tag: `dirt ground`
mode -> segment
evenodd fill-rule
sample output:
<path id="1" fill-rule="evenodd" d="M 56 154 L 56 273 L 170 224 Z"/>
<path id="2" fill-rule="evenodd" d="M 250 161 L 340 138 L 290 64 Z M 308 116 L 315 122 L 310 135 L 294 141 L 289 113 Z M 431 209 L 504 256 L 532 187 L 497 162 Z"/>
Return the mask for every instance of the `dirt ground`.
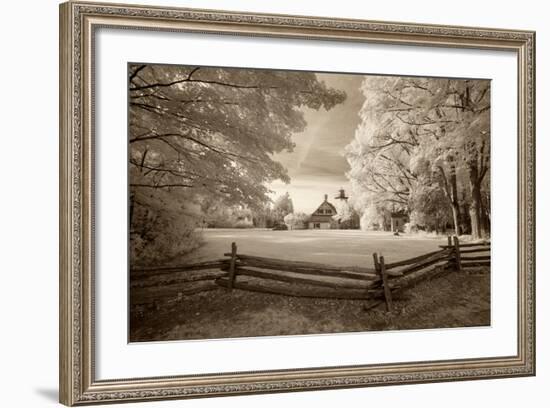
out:
<path id="1" fill-rule="evenodd" d="M 484 267 L 461 272 L 449 271 L 432 280 L 425 280 L 397 295 L 394 299 L 394 311 L 387 314 L 383 306 L 367 311 L 363 310 L 367 302 L 363 300 L 346 300 L 301 298 L 236 290 L 230 291 L 223 288 L 159 302 L 154 305 L 135 307 L 130 312 L 130 342 L 266 336 L 347 332 L 439 328 L 485 326 L 491 324 L 490 303 L 490 268 Z"/>

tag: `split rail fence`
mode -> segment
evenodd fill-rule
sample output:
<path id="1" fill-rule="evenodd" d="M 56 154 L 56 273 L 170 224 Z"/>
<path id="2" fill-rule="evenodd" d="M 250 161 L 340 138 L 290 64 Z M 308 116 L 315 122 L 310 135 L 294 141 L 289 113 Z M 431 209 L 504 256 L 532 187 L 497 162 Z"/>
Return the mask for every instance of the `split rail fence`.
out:
<path id="1" fill-rule="evenodd" d="M 179 299 L 184 296 L 224 287 L 230 290 L 234 289 L 273 294 L 301 297 L 367 300 L 366 310 L 385 303 L 386 310 L 392 311 L 392 299 L 395 294 L 425 279 L 431 278 L 451 269 L 461 271 L 467 268 L 490 265 L 490 242 L 460 243 L 457 237 L 448 237 L 447 245 L 441 245 L 438 250 L 408 259 L 389 263 L 382 254 L 373 253 L 374 268 L 354 266 L 345 267 L 322 264 L 261 257 L 237 253 L 237 243 L 232 243 L 230 252 L 224 254 L 224 258 L 212 261 L 179 266 L 135 269 L 131 271 L 131 304 L 135 305 L 156 302 L 168 299 Z"/>

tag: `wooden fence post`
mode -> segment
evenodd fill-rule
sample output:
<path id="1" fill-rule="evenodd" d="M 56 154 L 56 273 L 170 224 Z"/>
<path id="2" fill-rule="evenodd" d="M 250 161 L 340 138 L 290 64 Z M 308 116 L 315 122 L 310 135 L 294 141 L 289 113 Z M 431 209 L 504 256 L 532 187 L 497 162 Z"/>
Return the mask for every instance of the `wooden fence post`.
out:
<path id="1" fill-rule="evenodd" d="M 453 237 L 454 243 L 454 249 L 455 253 L 456 267 L 458 270 L 458 271 L 462 271 L 461 258 L 460 249 L 459 240 L 457 236 L 455 236 Z"/>
<path id="2" fill-rule="evenodd" d="M 384 260 L 384 256 L 380 256 L 379 268 L 382 281 L 382 283 L 384 291 L 384 295 L 386 303 L 386 310 L 389 312 L 393 311 L 392 310 L 392 299 L 391 290 L 388 284 L 388 280 L 387 278 Z"/>
<path id="3" fill-rule="evenodd" d="M 378 255 L 375 251 L 372 255 L 373 256 L 374 268 L 377 275 L 380 275 L 380 269 Z"/>
<path id="4" fill-rule="evenodd" d="M 451 235 L 447 235 L 447 250 L 452 249 L 453 249 L 454 252 L 454 247 Z M 451 259 L 448 260 L 447 267 L 449 268 L 453 267 L 453 264 L 455 262 Z"/>
<path id="5" fill-rule="evenodd" d="M 378 255 L 375 251 L 375 253 L 373 253 L 374 266 L 377 273 L 379 274 L 379 264 Z"/>
<path id="6" fill-rule="evenodd" d="M 236 264 L 237 250 L 237 246 L 235 242 L 232 242 L 231 247 L 231 255 L 229 267 L 229 272 L 228 287 L 231 291 L 233 288 L 234 282 L 236 278 Z"/>

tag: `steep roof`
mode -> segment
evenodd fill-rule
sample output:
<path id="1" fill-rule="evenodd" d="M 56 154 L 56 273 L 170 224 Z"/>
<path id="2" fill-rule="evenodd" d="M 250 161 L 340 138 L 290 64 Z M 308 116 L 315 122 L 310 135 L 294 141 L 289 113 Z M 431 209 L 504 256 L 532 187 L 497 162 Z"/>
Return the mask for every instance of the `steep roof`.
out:
<path id="1" fill-rule="evenodd" d="M 331 209 L 336 215 L 337 211 L 334 205 L 329 202 L 325 200 L 319 206 L 312 214 L 314 214 L 318 213 L 319 210 L 324 208 L 327 207 Z"/>

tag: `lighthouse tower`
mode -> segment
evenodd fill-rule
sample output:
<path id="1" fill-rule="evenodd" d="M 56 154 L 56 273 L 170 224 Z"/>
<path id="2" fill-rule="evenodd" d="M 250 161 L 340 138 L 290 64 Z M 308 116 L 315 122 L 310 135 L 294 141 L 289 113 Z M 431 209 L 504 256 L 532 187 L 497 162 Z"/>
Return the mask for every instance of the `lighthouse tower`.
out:
<path id="1" fill-rule="evenodd" d="M 345 191 L 342 187 L 339 191 L 339 195 L 335 196 L 335 199 L 339 201 L 338 202 L 342 204 L 345 202 L 347 202 L 348 198 L 345 194 Z"/>
<path id="2" fill-rule="evenodd" d="M 337 229 L 355 229 L 359 228 L 359 217 L 348 202 L 348 196 L 346 196 L 344 188 L 340 188 L 338 195 L 334 197 L 336 201 L 337 215 Z"/>
<path id="3" fill-rule="evenodd" d="M 348 202 L 348 198 L 345 194 L 345 190 L 341 187 L 337 196 L 335 196 L 337 212 L 338 216 L 337 221 L 339 229 L 345 228 L 345 221 L 349 217 L 350 210 Z"/>

